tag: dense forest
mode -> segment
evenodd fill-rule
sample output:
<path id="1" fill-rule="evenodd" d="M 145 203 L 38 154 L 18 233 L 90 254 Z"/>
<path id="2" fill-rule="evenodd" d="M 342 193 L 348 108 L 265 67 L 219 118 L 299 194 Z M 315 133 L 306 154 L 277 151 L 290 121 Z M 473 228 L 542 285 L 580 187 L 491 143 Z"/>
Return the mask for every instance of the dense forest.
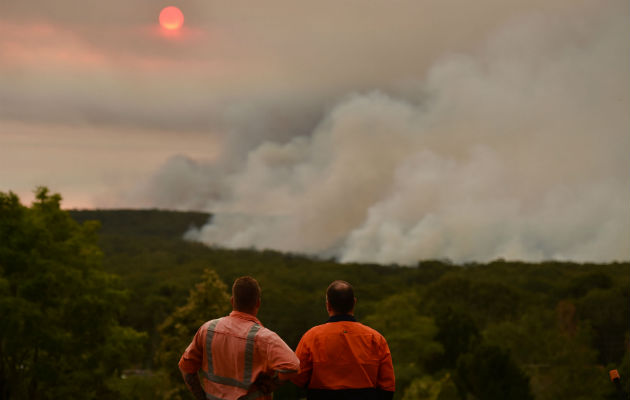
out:
<path id="1" fill-rule="evenodd" d="M 586 264 L 553 261 L 537 263 L 498 260 L 485 264 L 454 265 L 447 260 L 423 260 L 412 266 L 361 264 L 343 264 L 327 259 L 255 249 L 230 250 L 182 240 L 187 229 L 203 225 L 212 217 L 207 214 L 152 210 L 61 210 L 60 197 L 40 188 L 33 206 L 24 206 L 13 193 L 0 193 L 0 391 L 1 399 L 47 399 L 68 398 L 97 399 L 189 399 L 177 368 L 177 360 L 201 323 L 229 312 L 229 286 L 237 276 L 250 275 L 258 279 L 263 290 L 259 319 L 294 348 L 306 330 L 327 320 L 323 294 L 331 280 L 342 279 L 353 283 L 358 300 L 356 318 L 380 331 L 387 339 L 392 352 L 397 382 L 396 399 L 458 400 L 475 399 L 616 399 L 618 395 L 607 377 L 609 369 L 620 369 L 624 389 L 628 392 L 630 263 Z M 288 383 L 275 395 L 275 399 L 299 399 L 305 393 Z"/>

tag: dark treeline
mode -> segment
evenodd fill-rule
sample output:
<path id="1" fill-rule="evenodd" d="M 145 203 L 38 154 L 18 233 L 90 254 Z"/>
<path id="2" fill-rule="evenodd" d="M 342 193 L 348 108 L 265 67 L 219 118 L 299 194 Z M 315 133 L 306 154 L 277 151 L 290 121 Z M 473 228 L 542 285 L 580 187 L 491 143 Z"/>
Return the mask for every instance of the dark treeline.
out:
<path id="1" fill-rule="evenodd" d="M 509 382 L 517 389 L 509 398 L 518 398 L 515 392 L 526 393 L 518 378 L 526 376 L 532 399 L 604 398 L 614 395 L 607 379 L 607 369 L 627 366 L 628 315 L 629 263 L 616 263 L 604 265 L 555 262 L 533 263 L 498 261 L 487 264 L 454 265 L 446 261 L 421 261 L 414 267 L 348 264 L 273 251 L 231 250 L 210 247 L 181 240 L 183 232 L 190 227 L 204 224 L 211 216 L 188 213 L 136 212 L 134 225 L 124 222 L 129 219 L 128 212 L 93 211 L 88 218 L 104 221 L 99 243 L 105 254 L 104 264 L 107 270 L 122 277 L 133 296 L 123 321 L 140 331 L 148 332 L 153 342 L 144 364 L 153 368 L 153 356 L 160 343 L 159 325 L 178 306 L 185 304 L 190 290 L 199 281 L 205 269 L 212 269 L 228 287 L 235 277 L 247 274 L 257 277 L 263 288 L 263 306 L 259 316 L 265 325 L 278 332 L 293 348 L 307 329 L 326 320 L 323 291 L 333 279 L 352 281 L 359 299 L 357 317 L 381 330 L 387 337 L 394 353 L 398 383 L 398 397 L 414 398 L 460 398 L 462 390 L 480 398 L 492 398 L 493 387 L 484 388 L 484 379 Z M 178 235 L 166 234 L 168 226 L 178 226 Z M 490 370 L 483 378 L 480 363 Z M 109 224 L 125 229 L 117 232 L 108 228 Z M 82 218 L 83 212 L 72 212 L 75 218 Z M 495 398 L 505 398 L 505 391 Z"/>
<path id="2" fill-rule="evenodd" d="M 325 321 L 324 290 L 334 278 L 352 282 L 358 298 L 356 317 L 382 332 L 389 342 L 395 364 L 398 399 L 613 399 L 616 394 L 607 376 L 609 369 L 619 369 L 626 388 L 628 375 L 628 327 L 630 279 L 628 262 L 601 265 L 558 262 L 527 263 L 499 260 L 486 264 L 454 265 L 444 260 L 422 261 L 412 267 L 341 263 L 274 251 L 228 250 L 185 241 L 181 237 L 188 228 L 203 225 L 210 215 L 153 210 L 79 211 L 65 212 L 59 209 L 59 199 L 43 190 L 32 207 L 22 206 L 16 196 L 3 194 L 0 198 L 0 312 L 2 317 L 0 387 L 2 398 L 189 398 L 178 375 L 176 361 L 201 322 L 228 312 L 229 286 L 236 276 L 253 275 L 263 287 L 263 301 L 259 316 L 264 325 L 280 334 L 293 349 L 306 329 Z M 289 383 L 274 398 L 295 400 L 304 394 Z M 43 323 L 57 331 L 29 333 L 29 326 Z M 48 377 L 39 365 L 67 364 Z"/>

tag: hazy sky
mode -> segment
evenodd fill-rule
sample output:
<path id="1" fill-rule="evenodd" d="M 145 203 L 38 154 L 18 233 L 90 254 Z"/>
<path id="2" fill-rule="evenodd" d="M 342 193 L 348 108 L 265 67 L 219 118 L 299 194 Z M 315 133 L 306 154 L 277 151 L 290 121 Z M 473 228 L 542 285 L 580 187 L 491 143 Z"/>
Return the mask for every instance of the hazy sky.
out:
<path id="1" fill-rule="evenodd" d="M 625 0 L 393 0 L 253 1 L 59 0 L 0 1 L 0 191 L 15 191 L 28 203 L 35 187 L 42 184 L 63 195 L 65 208 L 153 207 L 218 212 L 215 222 L 188 236 L 229 247 L 258 247 L 338 256 L 341 260 L 411 263 L 423 258 L 483 261 L 499 257 L 538 260 L 548 258 L 602 261 L 630 258 L 630 44 L 629 3 Z M 164 32 L 157 23 L 160 9 L 168 5 L 177 5 L 185 15 L 184 28 L 175 34 Z"/>

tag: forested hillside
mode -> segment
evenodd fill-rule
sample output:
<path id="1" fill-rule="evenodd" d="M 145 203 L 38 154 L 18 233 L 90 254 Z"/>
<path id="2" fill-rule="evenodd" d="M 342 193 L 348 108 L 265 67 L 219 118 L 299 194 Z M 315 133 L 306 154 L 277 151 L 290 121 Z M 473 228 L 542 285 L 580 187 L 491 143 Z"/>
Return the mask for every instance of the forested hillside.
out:
<path id="1" fill-rule="evenodd" d="M 533 264 L 500 260 L 487 264 L 454 265 L 446 261 L 425 260 L 412 267 L 341 263 L 272 251 L 220 249 L 182 240 L 183 233 L 192 226 L 200 226 L 211 217 L 206 214 L 151 210 L 95 211 L 60 211 L 59 198 L 42 191 L 32 208 L 21 206 L 15 195 L 0 195 L 0 290 L 2 381 L 3 398 L 28 398 L 31 389 L 41 398 L 189 398 L 177 369 L 177 359 L 203 321 L 229 312 L 229 288 L 235 276 L 252 275 L 258 279 L 263 290 L 260 320 L 294 347 L 307 329 L 326 320 L 324 290 L 332 280 L 343 279 L 353 283 L 358 300 L 356 318 L 382 332 L 389 342 L 395 366 L 398 399 L 617 399 L 607 371 L 619 368 L 626 389 L 628 380 L 628 327 L 630 276 L 628 262 L 601 265 L 552 262 Z M 289 383 L 274 398 L 297 399 L 304 393 Z M 50 374 L 56 359 L 66 364 Z M 33 352 L 32 342 L 45 341 Z M 54 385 L 54 392 L 42 389 Z"/>
<path id="2" fill-rule="evenodd" d="M 628 262 L 603 265 L 550 262 L 535 264 L 498 260 L 488 264 L 453 265 L 446 261 L 420 261 L 413 267 L 349 264 L 269 251 L 219 249 L 185 241 L 180 238 L 188 227 L 202 225 L 210 215 L 153 211 L 72 211 L 76 220 L 95 219 L 103 222 L 99 242 L 104 254 L 104 265 L 107 271 L 119 275 L 132 296 L 122 322 L 150 335 L 151 340 L 141 368 L 156 369 L 155 358 L 161 339 L 158 327 L 177 307 L 186 303 L 189 292 L 201 279 L 204 269 L 214 270 L 227 288 L 236 276 L 248 274 L 258 278 L 263 289 L 263 305 L 259 315 L 264 324 L 281 335 L 293 348 L 307 329 L 326 320 L 324 290 L 333 279 L 349 280 L 354 286 L 359 300 L 356 312 L 358 319 L 380 330 L 387 338 L 393 353 L 397 378 L 397 397 L 411 399 L 456 399 L 461 395 L 483 399 L 501 397 L 547 399 L 606 398 L 614 395 L 607 374 L 608 369 L 619 368 L 627 382 L 629 266 Z M 280 398 L 294 398 L 297 392 L 292 388 L 284 388 Z M 514 391 L 497 388 L 509 385 Z"/>

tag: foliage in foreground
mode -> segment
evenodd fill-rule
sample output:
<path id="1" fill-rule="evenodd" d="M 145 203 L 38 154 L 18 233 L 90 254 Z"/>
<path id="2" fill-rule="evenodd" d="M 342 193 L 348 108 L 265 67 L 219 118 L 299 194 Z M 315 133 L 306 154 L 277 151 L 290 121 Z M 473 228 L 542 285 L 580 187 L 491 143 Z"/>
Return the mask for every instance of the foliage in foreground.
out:
<path id="1" fill-rule="evenodd" d="M 95 398 L 104 399 L 187 398 L 176 362 L 201 322 L 227 312 L 228 286 L 236 276 L 253 275 L 264 289 L 260 320 L 294 347 L 307 329 L 326 320 L 323 291 L 334 278 L 352 281 L 359 301 L 356 312 L 358 319 L 379 329 L 387 338 L 393 353 L 397 380 L 396 398 L 438 400 L 517 398 L 543 400 L 560 399 L 608 399 L 615 394 L 606 370 L 619 367 L 624 383 L 628 382 L 628 321 L 629 263 L 613 263 L 604 265 L 549 262 L 534 264 L 498 260 L 488 264 L 453 265 L 444 261 L 422 261 L 414 268 L 360 264 L 347 264 L 270 251 L 219 249 L 181 240 L 174 232 L 205 220 L 208 215 L 184 213 L 93 211 L 80 221 L 96 218 L 107 224 L 97 240 L 97 223 L 76 224 L 59 207 L 60 198 L 41 189 L 32 207 L 23 207 L 12 193 L 0 195 L 0 389 L 2 398 Z M 290 385 L 283 386 L 275 399 L 296 399 L 302 394 Z"/>
<path id="2" fill-rule="evenodd" d="M 324 290 L 334 278 L 352 282 L 359 300 L 356 311 L 358 319 L 379 329 L 387 338 L 393 353 L 397 380 L 396 398 L 437 400 L 487 398 L 492 393 L 502 397 L 511 392 L 503 383 L 508 382 L 537 400 L 607 399 L 615 393 L 607 377 L 608 369 L 619 368 L 624 382 L 628 383 L 627 341 L 630 267 L 629 263 L 583 264 L 558 262 L 526 263 L 500 260 L 487 264 L 454 265 L 446 261 L 422 261 L 415 267 L 385 266 L 366 264 L 346 264 L 271 251 L 235 250 L 208 247 L 162 234 L 158 230 L 149 233 L 140 220 L 136 220 L 134 231 L 128 226 L 120 236 L 110 229 L 100 237 L 107 269 L 120 275 L 133 295 L 124 320 L 150 334 L 152 341 L 147 354 L 159 354 L 160 333 L 158 327 L 178 307 L 186 304 L 189 290 L 202 280 L 203 270 L 211 267 L 227 286 L 239 275 L 252 275 L 260 281 L 263 291 L 263 301 L 259 317 L 264 325 L 280 334 L 293 348 L 307 329 L 326 320 Z M 178 226 L 194 225 L 205 219 L 196 214 L 181 213 Z M 168 214 L 162 222 L 158 212 L 151 215 L 145 226 L 159 226 L 173 221 L 174 215 Z M 275 399 L 299 399 L 299 392 L 286 384 Z M 101 211 L 102 220 L 119 223 L 116 211 Z M 483 362 L 481 355 L 486 348 L 493 348 L 495 363 Z M 144 361 L 147 367 L 156 369 L 157 365 L 150 359 Z M 504 371 L 486 371 L 502 363 Z M 93 212 L 90 217 L 99 217 L 99 212 Z"/>
<path id="3" fill-rule="evenodd" d="M 117 319 L 123 310 L 127 294 L 120 286 L 117 278 L 101 269 L 101 253 L 96 242 L 98 223 L 92 222 L 79 225 L 65 212 L 60 209 L 60 195 L 48 195 L 47 189 L 37 190 L 36 200 L 30 208 L 23 206 L 16 195 L 0 193 L 0 395 L 4 399 L 76 399 L 117 398 L 116 394 L 107 386 L 107 381 L 127 364 L 138 359 L 146 335 L 119 324 Z"/>

